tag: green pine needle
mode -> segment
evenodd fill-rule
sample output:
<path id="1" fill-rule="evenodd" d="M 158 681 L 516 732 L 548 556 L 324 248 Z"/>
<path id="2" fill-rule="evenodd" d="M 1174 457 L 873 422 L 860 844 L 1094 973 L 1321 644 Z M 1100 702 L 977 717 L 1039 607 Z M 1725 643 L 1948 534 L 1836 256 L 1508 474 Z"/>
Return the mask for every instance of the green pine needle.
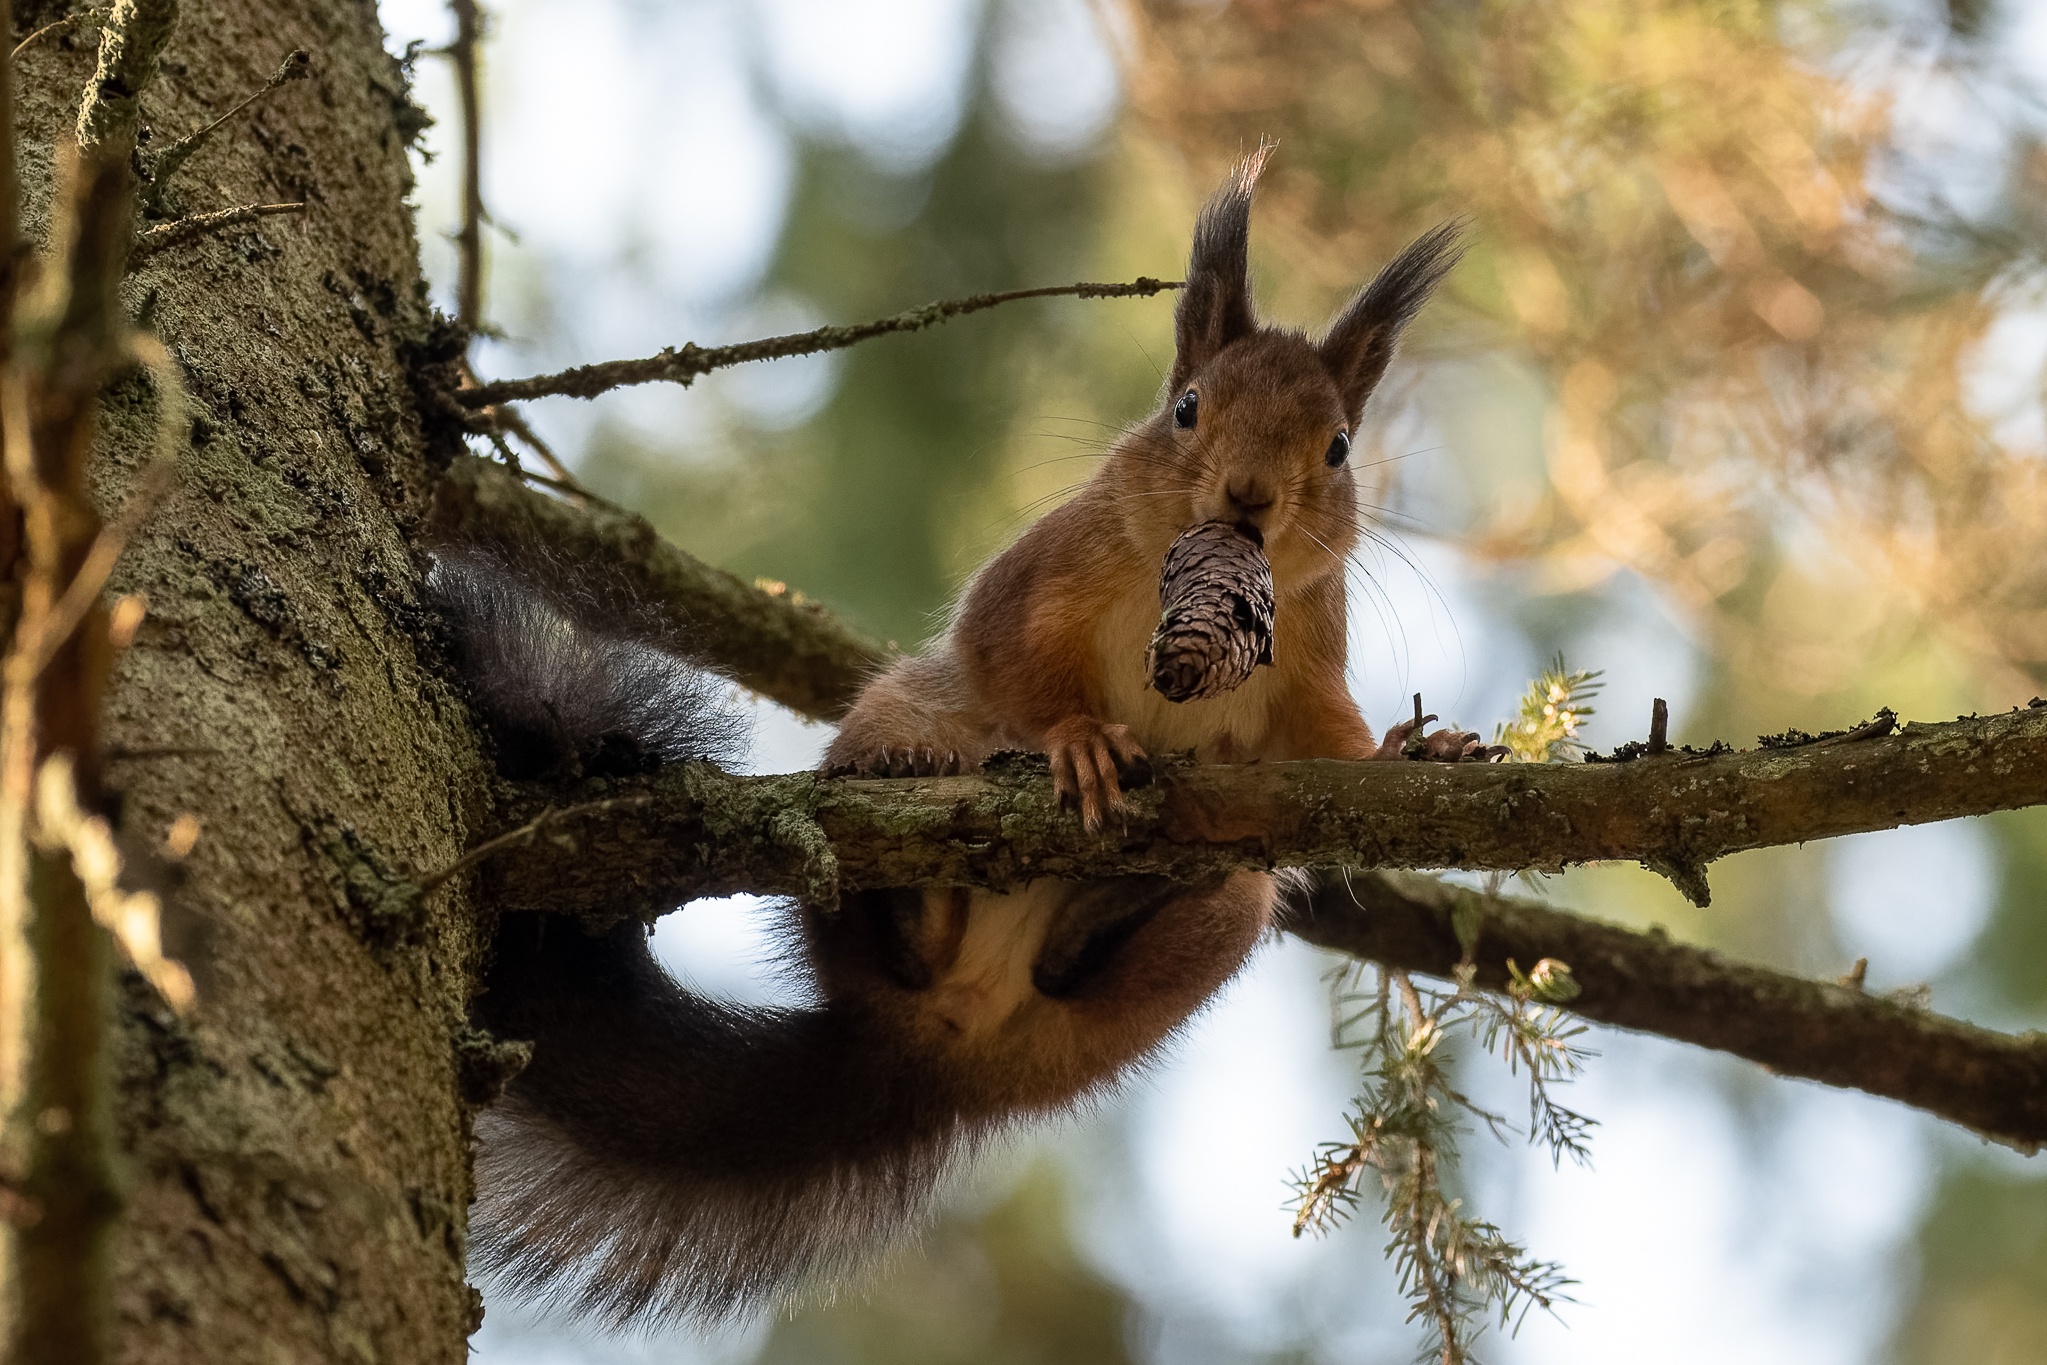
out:
<path id="1" fill-rule="evenodd" d="M 1532 682 L 1518 704 L 1515 720 L 1497 725 L 1494 742 L 1506 746 L 1515 761 L 1528 762 L 1568 761 L 1577 757 L 1585 747 L 1578 737 L 1581 724 L 1594 713 L 1589 701 L 1601 690 L 1602 670 L 1570 670 L 1560 652 L 1550 667 Z"/>

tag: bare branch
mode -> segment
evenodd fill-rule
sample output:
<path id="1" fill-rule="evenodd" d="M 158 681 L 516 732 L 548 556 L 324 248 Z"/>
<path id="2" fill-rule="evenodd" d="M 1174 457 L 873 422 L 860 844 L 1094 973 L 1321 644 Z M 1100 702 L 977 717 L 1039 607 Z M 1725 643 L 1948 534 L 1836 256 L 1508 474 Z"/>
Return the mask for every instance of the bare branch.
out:
<path id="1" fill-rule="evenodd" d="M 482 226 L 485 216 L 480 187 L 481 121 L 478 75 L 478 48 L 485 20 L 477 0 L 449 0 L 457 25 L 455 38 L 445 51 L 454 69 L 462 121 L 462 217 L 456 240 L 458 252 L 457 320 L 465 333 L 472 336 L 483 328 L 483 275 Z"/>
<path id="2" fill-rule="evenodd" d="M 866 679 L 888 662 L 888 650 L 841 625 L 828 611 L 794 593 L 772 593 L 704 563 L 662 540 L 644 518 L 594 502 L 580 509 L 534 492 L 499 466 L 471 455 L 455 459 L 436 492 L 435 520 L 444 534 L 495 542 L 549 544 L 574 559 L 603 563 L 616 570 L 643 600 L 658 605 L 678 621 L 719 670 L 744 685 L 807 716 L 829 720 L 843 714 Z"/>
<path id="3" fill-rule="evenodd" d="M 883 335 L 916 331 L 1006 303 L 1035 298 L 1065 296 L 1088 298 L 1146 297 L 1181 287 L 1181 282 L 1142 277 L 1129 283 L 1086 283 L 983 294 L 929 304 L 868 323 L 850 326 L 828 326 L 801 333 L 718 347 L 703 347 L 692 342 L 644 359 L 603 362 L 525 379 L 492 382 L 456 391 L 454 398 L 469 409 L 556 395 L 589 399 L 616 388 L 655 382 L 671 382 L 686 386 L 705 373 L 743 363 L 837 350 Z"/>
<path id="4" fill-rule="evenodd" d="M 497 425 L 504 431 L 516 437 L 532 451 L 547 467 L 555 483 L 575 497 L 586 498 L 595 496 L 584 489 L 547 443 L 533 429 L 521 411 L 506 404 L 484 410 L 494 417 Z"/>
<path id="5" fill-rule="evenodd" d="M 1855 985 L 1814 981 L 1727 958 L 1662 936 L 1591 920 L 1521 898 L 1489 894 L 1409 873 L 1375 871 L 1328 878 L 1287 920 L 1288 929 L 1311 943 L 1411 971 L 1450 977 L 1470 947 L 1479 985 L 1502 991 L 1510 985 L 1509 960 L 1527 967 L 1547 957 L 1567 963 L 1580 990 L 1568 1007 L 1584 1017 L 1734 1054 L 1778 1072 L 1899 1100 L 2029 1152 L 2047 1142 L 2047 1037 L 2004 1035 L 1862 991 Z"/>
<path id="6" fill-rule="evenodd" d="M 302 202 L 248 204 L 188 217 L 147 229 L 138 235 L 130 257 L 132 266 L 166 249 L 264 217 L 302 212 L 307 206 Z"/>

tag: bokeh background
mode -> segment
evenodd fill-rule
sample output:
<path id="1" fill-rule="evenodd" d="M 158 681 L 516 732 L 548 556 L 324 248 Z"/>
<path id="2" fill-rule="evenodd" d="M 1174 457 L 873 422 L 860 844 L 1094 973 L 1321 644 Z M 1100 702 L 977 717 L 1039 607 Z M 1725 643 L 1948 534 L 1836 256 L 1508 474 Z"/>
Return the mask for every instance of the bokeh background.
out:
<path id="1" fill-rule="evenodd" d="M 1268 314 L 1313 327 L 1405 239 L 1448 216 L 1469 216 L 1476 244 L 1371 410 L 1357 462 L 1378 480 L 1375 544 L 1354 571 L 1353 687 L 1380 724 L 1416 689 L 1442 714 L 1487 731 L 1556 651 L 1608 681 L 1585 738 L 1605 748 L 1645 732 L 1652 695 L 1669 698 L 1684 740 L 1846 724 L 1884 705 L 1930 720 L 2047 693 L 2047 300 L 2047 5 L 1971 0 L 495 0 L 484 62 L 489 338 L 475 355 L 487 377 L 863 319 L 955 293 L 1179 271 L 1194 207 L 1230 159 L 1265 137 L 1281 144 L 1254 217 L 1253 270 Z M 1405 1361 L 1416 1349 L 1370 1216 L 1328 1241 L 1291 1240 L 1284 1178 L 1339 1129 L 1352 1064 L 1330 1048 L 1325 959 L 1286 941 L 1271 945 L 1160 1066 L 1092 1114 L 1032 1136 L 954 1192 L 936 1232 L 854 1291 L 727 1335 L 611 1338 L 492 1297 L 474 1351 L 488 1365 L 666 1362 Z M 1574 1275 L 1576 1303 L 1481 1344 L 1490 1361 L 2047 1362 L 2047 1168 L 1891 1104 L 1794 1082 L 1659 1040 L 1598 1030 L 1599 1055 L 1570 1098 L 1599 1121 L 1589 1170 L 1472 1136 L 1458 1180 L 1471 1205 Z M 913 645 L 973 567 L 1089 474 L 1102 446 L 1153 402 L 1170 354 L 1170 299 L 1017 305 L 910 338 L 529 411 L 580 478 L 710 561 L 797 587 L 876 635 Z M 1872 989 L 1930 986 L 1934 1008 L 2006 1029 L 2047 1026 L 2047 819 L 2039 811 L 1729 858 L 1703 912 L 1639 869 L 1595 868 L 1543 883 L 1556 901 L 1801 972 L 1834 977 L 1866 955 Z M 701 988 L 748 1000 L 783 996 L 751 901 L 701 903 L 663 922 L 663 956 Z M 419 52 L 416 94 L 431 114 L 417 197 L 429 273 L 445 308 L 454 279 L 456 105 L 444 60 Z M 827 733 L 762 705 L 754 765 L 776 771 L 813 762 Z M 392 51 L 446 42 L 453 25 L 436 0 L 385 0 Z M 1467 1087 L 1511 1109 L 1514 1083 L 1483 1058 L 1466 1058 Z"/>

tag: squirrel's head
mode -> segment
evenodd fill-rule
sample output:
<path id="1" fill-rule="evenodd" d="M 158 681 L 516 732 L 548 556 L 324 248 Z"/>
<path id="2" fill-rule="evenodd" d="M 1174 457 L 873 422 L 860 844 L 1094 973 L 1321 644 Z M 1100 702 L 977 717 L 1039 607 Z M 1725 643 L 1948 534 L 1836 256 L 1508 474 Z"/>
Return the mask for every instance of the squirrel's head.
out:
<path id="1" fill-rule="evenodd" d="M 1197 222 L 1186 282 L 1175 313 L 1176 355 L 1162 408 L 1121 443 L 1114 464 L 1123 507 L 1142 543 L 1164 545 L 1191 525 L 1212 519 L 1252 526 L 1262 538 L 1281 593 L 1339 569 L 1358 539 L 1356 487 L 1348 456 L 1365 404 L 1383 375 L 1404 329 L 1461 255 L 1459 224 L 1446 224 L 1422 236 L 1379 272 L 1336 317 L 1321 339 L 1257 322 L 1247 275 L 1248 222 L 1253 188 L 1271 149 L 1264 146 L 1241 162 L 1205 205 Z"/>

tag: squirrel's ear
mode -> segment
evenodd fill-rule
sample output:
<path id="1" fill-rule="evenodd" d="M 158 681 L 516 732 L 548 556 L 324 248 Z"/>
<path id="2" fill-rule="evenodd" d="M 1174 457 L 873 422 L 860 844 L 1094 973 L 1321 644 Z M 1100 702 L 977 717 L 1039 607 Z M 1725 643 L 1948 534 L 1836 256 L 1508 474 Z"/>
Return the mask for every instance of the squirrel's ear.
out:
<path id="1" fill-rule="evenodd" d="M 1191 375 L 1228 344 L 1255 329 L 1247 272 L 1248 227 L 1253 187 L 1274 147 L 1263 143 L 1256 151 L 1242 159 L 1203 207 L 1196 223 L 1185 285 L 1175 311 L 1176 355 L 1168 390 L 1173 397 L 1183 391 Z"/>
<path id="2" fill-rule="evenodd" d="M 1404 330 L 1463 254 L 1463 221 L 1451 221 L 1428 231 L 1387 264 L 1338 316 L 1318 348 L 1325 365 L 1339 386 L 1350 422 L 1355 426 L 1365 403 L 1384 374 Z"/>

